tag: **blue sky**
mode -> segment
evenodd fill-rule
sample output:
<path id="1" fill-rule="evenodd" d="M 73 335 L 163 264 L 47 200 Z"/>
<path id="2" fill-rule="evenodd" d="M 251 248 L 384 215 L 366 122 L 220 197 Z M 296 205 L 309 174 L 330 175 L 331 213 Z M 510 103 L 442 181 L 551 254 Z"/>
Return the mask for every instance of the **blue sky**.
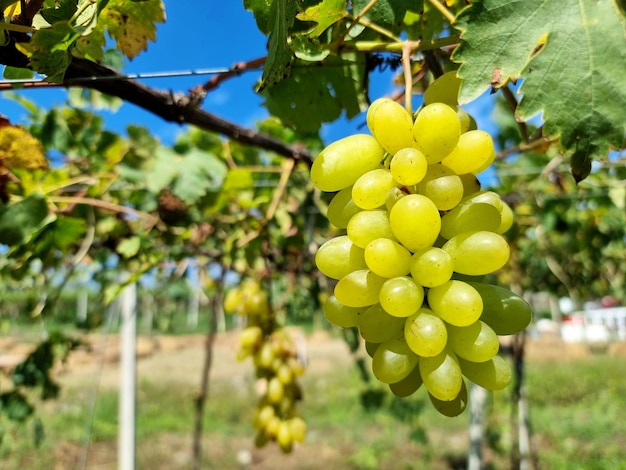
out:
<path id="1" fill-rule="evenodd" d="M 266 55 L 266 37 L 258 31 L 252 14 L 244 9 L 242 0 L 226 0 L 216 6 L 214 2 L 200 2 L 196 0 L 165 0 L 167 18 L 165 23 L 158 25 L 156 42 L 149 43 L 149 49 L 127 63 L 124 71 L 129 74 L 223 68 L 228 68 L 238 62 L 247 61 Z M 253 127 L 255 122 L 267 116 L 260 97 L 254 93 L 253 88 L 261 74 L 261 70 L 242 74 L 226 81 L 207 95 L 203 107 L 213 113 L 244 126 Z M 115 113 L 104 113 L 107 128 L 122 133 L 129 124 L 138 124 L 146 126 L 166 144 L 173 142 L 181 127 L 177 124 L 167 122 L 131 104 L 125 104 Z M 146 85 L 159 89 L 185 93 L 192 88 L 209 80 L 211 76 L 193 76 L 163 78 L 143 80 Z M 327 143 L 350 134 L 363 131 L 364 116 L 359 116 L 350 121 L 342 120 L 326 125 L 321 133 Z M 20 90 L 27 98 L 46 108 L 63 103 L 66 95 L 63 89 Z M 492 104 L 487 96 L 472 103 L 466 109 L 479 121 L 479 127 L 489 131 L 493 129 L 487 114 Z M 374 99 L 392 92 L 391 74 L 372 75 L 370 97 Z M 16 125 L 27 115 L 25 110 L 0 95 L 0 113 L 5 115 Z"/>

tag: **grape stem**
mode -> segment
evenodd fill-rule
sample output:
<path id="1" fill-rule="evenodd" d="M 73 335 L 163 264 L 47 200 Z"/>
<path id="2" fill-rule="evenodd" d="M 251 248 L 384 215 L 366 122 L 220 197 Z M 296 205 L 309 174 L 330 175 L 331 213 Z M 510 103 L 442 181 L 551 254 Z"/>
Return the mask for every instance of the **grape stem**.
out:
<path id="1" fill-rule="evenodd" d="M 403 45 L 402 52 L 402 64 L 405 86 L 405 108 L 411 116 L 413 114 L 412 105 L 412 98 L 413 80 L 411 66 L 411 62 L 412 44 L 410 41 L 406 41 Z"/>
<path id="2" fill-rule="evenodd" d="M 359 41 L 346 43 L 341 46 L 342 51 L 369 52 L 384 52 L 401 53 L 405 43 L 408 42 L 412 44 L 412 52 L 439 49 L 443 47 L 455 45 L 460 41 L 460 35 L 452 35 L 427 41 L 399 41 L 392 43 L 381 41 Z"/>
<path id="3" fill-rule="evenodd" d="M 455 17 L 440 1 L 436 0 L 429 0 L 429 3 L 443 15 L 450 24 L 452 26 L 455 22 Z"/>

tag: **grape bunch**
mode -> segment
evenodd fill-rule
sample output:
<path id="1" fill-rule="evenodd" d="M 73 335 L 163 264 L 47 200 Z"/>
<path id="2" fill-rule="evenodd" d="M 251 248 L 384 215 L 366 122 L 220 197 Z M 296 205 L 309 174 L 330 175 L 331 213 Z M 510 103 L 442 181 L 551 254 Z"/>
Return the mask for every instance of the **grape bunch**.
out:
<path id="1" fill-rule="evenodd" d="M 504 389 L 512 377 L 508 363 L 499 354 L 499 335 L 509 335 L 523 330 L 531 320 L 531 309 L 523 299 L 504 288 L 483 282 L 484 276 L 502 268 L 509 260 L 510 248 L 503 235 L 514 223 L 511 208 L 495 192 L 481 190 L 477 175 L 489 167 L 495 158 L 494 144 L 489 133 L 477 129 L 473 118 L 456 105 L 459 82 L 452 71 L 433 82 L 424 95 L 424 104 L 414 116 L 397 102 L 387 98 L 376 99 L 367 111 L 367 124 L 371 134 L 352 135 L 330 144 L 315 159 L 311 169 L 311 180 L 318 190 L 335 193 L 328 206 L 327 218 L 341 232 L 321 245 L 316 254 L 316 265 L 324 275 L 337 281 L 323 308 L 328 322 L 343 328 L 358 327 L 372 361 L 372 373 L 397 396 L 408 396 L 424 385 L 434 407 L 445 416 L 456 416 L 464 410 L 467 402 L 466 379 L 490 390 Z"/>
<path id="2" fill-rule="evenodd" d="M 228 292 L 224 300 L 225 312 L 246 316 L 247 326 L 239 333 L 238 340 L 239 348 L 238 359 L 243 360 L 251 356 L 255 369 L 256 376 L 260 381 L 262 393 L 258 401 L 253 423 L 257 433 L 255 444 L 261 447 L 274 440 L 285 454 L 291 452 L 295 443 L 304 441 L 306 433 L 306 425 L 297 408 L 297 402 L 301 400 L 303 394 L 297 379 L 305 373 L 303 363 L 299 359 L 294 342 L 284 330 L 276 326 L 266 293 L 256 281 L 246 280 Z"/>

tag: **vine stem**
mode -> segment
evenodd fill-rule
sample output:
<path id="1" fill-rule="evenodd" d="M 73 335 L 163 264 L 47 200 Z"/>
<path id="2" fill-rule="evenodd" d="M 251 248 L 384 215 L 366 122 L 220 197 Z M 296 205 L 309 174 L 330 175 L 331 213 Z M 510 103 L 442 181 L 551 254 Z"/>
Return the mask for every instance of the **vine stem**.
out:
<path id="1" fill-rule="evenodd" d="M 404 77 L 405 87 L 405 107 L 408 112 L 411 116 L 413 115 L 412 102 L 413 79 L 412 75 L 411 64 L 412 42 L 406 41 L 403 46 L 402 51 L 402 64 Z"/>
<path id="2" fill-rule="evenodd" d="M 117 204 L 90 197 L 55 196 L 51 196 L 47 199 L 53 203 L 58 203 L 79 204 L 88 205 L 120 213 L 125 213 L 146 220 L 151 226 L 155 226 L 159 222 L 158 218 L 150 214 Z"/>
<path id="3" fill-rule="evenodd" d="M 454 24 L 456 19 L 454 15 L 439 1 L 437 0 L 429 0 L 429 3 L 443 15 L 450 24 L 450 26 Z"/>

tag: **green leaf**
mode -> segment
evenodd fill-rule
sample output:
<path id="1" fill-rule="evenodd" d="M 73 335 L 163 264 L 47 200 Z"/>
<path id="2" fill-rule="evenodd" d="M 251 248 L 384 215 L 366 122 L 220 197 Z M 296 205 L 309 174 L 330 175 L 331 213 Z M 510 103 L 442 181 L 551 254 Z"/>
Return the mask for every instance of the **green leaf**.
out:
<path id="1" fill-rule="evenodd" d="M 460 95 L 460 102 L 467 102 L 476 98 L 490 87 L 502 87 L 510 80 L 524 79 L 519 92 L 523 95 L 517 110 L 518 117 L 525 120 L 542 113 L 545 123 L 544 134 L 552 138 L 560 137 L 561 146 L 568 152 L 577 155 L 572 164 L 576 178 L 583 178 L 588 172 L 587 166 L 590 159 L 606 157 L 610 148 L 623 148 L 626 128 L 626 87 L 622 86 L 626 73 L 626 21 L 619 15 L 610 1 L 570 0 L 559 2 L 548 2 L 540 0 L 485 0 L 473 4 L 459 16 L 457 26 L 462 32 L 463 42 L 453 54 L 453 59 L 461 63 L 458 75 L 464 80 Z"/>
<path id="2" fill-rule="evenodd" d="M 26 43 L 17 43 L 16 47 L 29 58 L 32 69 L 47 76 L 47 80 L 53 82 L 62 82 L 66 70 L 71 61 L 71 56 L 69 49 L 74 42 L 79 36 L 68 22 L 55 22 L 50 28 L 40 29 L 33 33 L 30 41 Z"/>
<path id="3" fill-rule="evenodd" d="M 222 183 L 226 174 L 226 165 L 217 157 L 210 153 L 204 152 L 198 149 L 192 149 L 190 152 L 179 158 L 176 164 L 178 175 L 172 186 L 172 193 L 190 205 L 206 194 L 209 188 L 220 186 Z"/>
<path id="4" fill-rule="evenodd" d="M 139 251 L 141 245 L 141 241 L 138 236 L 134 236 L 123 240 L 117 246 L 116 250 L 124 259 L 129 259 L 135 256 Z"/>
<path id="5" fill-rule="evenodd" d="M 355 116 L 367 106 L 364 92 L 363 77 L 365 72 L 364 66 L 356 62 L 356 56 L 352 54 L 345 54 L 341 57 L 329 56 L 322 67 L 315 66 L 294 68 L 290 77 L 282 82 L 266 90 L 263 94 L 265 98 L 265 103 L 270 113 L 280 118 L 283 123 L 304 134 L 317 132 L 324 122 L 331 122 L 339 118 L 344 108 L 348 118 Z"/>
<path id="6" fill-rule="evenodd" d="M 346 0 L 324 0 L 317 5 L 309 7 L 305 11 L 298 14 L 296 16 L 299 20 L 306 21 L 311 21 L 318 24 L 307 34 L 312 37 L 318 37 L 328 28 L 345 17 L 346 13 Z"/>
<path id="7" fill-rule="evenodd" d="M 271 32 L 270 19 L 271 0 L 244 0 L 243 3 L 245 9 L 249 11 L 254 15 L 258 28 L 263 34 L 267 35 Z"/>
<path id="8" fill-rule="evenodd" d="M 292 0 L 273 0 L 271 5 L 270 14 L 270 32 L 268 40 L 268 53 L 263 72 L 262 78 L 257 90 L 259 92 L 280 82 L 289 76 L 291 65 L 293 58 L 291 50 L 288 43 L 288 39 L 295 17 L 298 7 L 296 2 Z"/>
<path id="9" fill-rule="evenodd" d="M 78 0 L 60 0 L 62 1 L 55 2 L 53 6 L 43 8 L 40 12 L 41 16 L 50 24 L 60 21 L 69 21 L 77 11 L 78 5 Z"/>
<path id="10" fill-rule="evenodd" d="M 41 195 L 33 194 L 16 203 L 0 208 L 0 244 L 11 246 L 22 244 L 28 240 L 43 226 L 48 222 L 48 207 L 46 201 Z"/>
<path id="11" fill-rule="evenodd" d="M 402 25 L 405 16 L 408 10 L 416 10 L 416 0 L 380 0 L 366 13 L 365 18 L 384 28 L 391 29 L 396 29 Z M 370 3 L 370 0 L 353 0 L 353 6 L 354 14 L 357 15 Z"/>
<path id="12" fill-rule="evenodd" d="M 10 80 L 31 79 L 35 76 L 32 70 L 26 68 L 9 66 L 5 66 L 3 74 L 4 79 Z"/>
<path id="13" fill-rule="evenodd" d="M 18 422 L 23 422 L 33 413 L 34 409 L 28 402 L 25 396 L 21 393 L 17 391 L 11 391 L 0 394 L 0 411 L 10 420 Z"/>

